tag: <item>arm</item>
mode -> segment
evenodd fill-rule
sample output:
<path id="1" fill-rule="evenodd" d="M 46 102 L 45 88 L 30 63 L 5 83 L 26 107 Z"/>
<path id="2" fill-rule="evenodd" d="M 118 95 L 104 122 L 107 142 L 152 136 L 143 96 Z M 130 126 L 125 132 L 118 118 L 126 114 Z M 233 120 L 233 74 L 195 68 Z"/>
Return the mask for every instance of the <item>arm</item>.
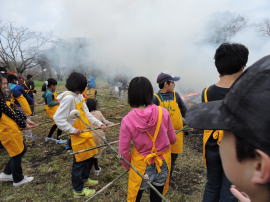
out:
<path id="1" fill-rule="evenodd" d="M 70 133 L 76 133 L 77 131 L 68 121 L 69 114 L 72 109 L 74 109 L 73 104 L 73 96 L 67 96 L 62 99 L 58 108 L 56 112 L 53 117 L 54 120 L 57 125 L 58 128 L 64 131 L 66 131 Z"/>
<path id="2" fill-rule="evenodd" d="M 59 102 L 55 101 L 53 101 L 53 95 L 50 91 L 49 93 L 47 93 L 45 98 L 47 102 L 47 105 L 51 107 L 59 104 Z"/>
<path id="3" fill-rule="evenodd" d="M 185 116 L 187 109 L 185 104 L 181 97 L 180 97 L 178 93 L 176 93 L 176 99 L 179 107 L 181 111 L 182 116 L 185 117 Z"/>
<path id="4" fill-rule="evenodd" d="M 119 151 L 120 155 L 124 157 L 124 158 L 130 162 L 131 162 L 130 148 L 131 136 L 131 135 L 125 123 L 125 120 L 123 120 L 121 124 L 120 130 L 119 141 Z M 129 166 L 123 161 L 121 161 L 121 164 L 127 169 L 129 169 Z"/>
<path id="5" fill-rule="evenodd" d="M 88 118 L 91 123 L 91 124 L 96 125 L 99 127 L 102 125 L 104 125 L 104 124 L 93 116 L 89 111 L 87 107 L 85 102 L 83 102 L 83 109 L 85 112 Z"/>

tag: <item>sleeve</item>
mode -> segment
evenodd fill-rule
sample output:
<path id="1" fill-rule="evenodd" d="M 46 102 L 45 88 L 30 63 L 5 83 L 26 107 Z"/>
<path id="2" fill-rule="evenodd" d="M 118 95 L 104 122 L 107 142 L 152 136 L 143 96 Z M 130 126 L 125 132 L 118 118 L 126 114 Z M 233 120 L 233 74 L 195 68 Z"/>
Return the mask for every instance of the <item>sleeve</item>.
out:
<path id="1" fill-rule="evenodd" d="M 74 98 L 71 96 L 67 96 L 62 99 L 56 112 L 53 117 L 54 120 L 58 128 L 64 131 L 66 131 L 70 133 L 75 133 L 76 131 L 76 130 L 68 121 L 69 114 L 72 109 L 73 101 Z"/>
<path id="2" fill-rule="evenodd" d="M 91 123 L 91 124 L 96 125 L 99 127 L 102 125 L 103 125 L 103 123 L 94 117 L 89 111 L 87 107 L 85 102 L 83 102 L 83 109 L 85 112 L 88 118 Z"/>
<path id="3" fill-rule="evenodd" d="M 2 113 L 6 114 L 8 117 L 15 121 L 20 128 L 25 128 L 26 126 L 26 121 L 25 123 L 26 118 L 24 114 L 22 112 L 17 114 L 12 111 L 6 104 L 4 100 L 5 99 L 0 99 L 0 109 L 1 115 L 2 117 Z"/>
<path id="4" fill-rule="evenodd" d="M 159 101 L 155 95 L 153 97 L 153 104 L 157 105 L 158 107 L 160 103 L 159 102 Z"/>
<path id="5" fill-rule="evenodd" d="M 127 127 L 124 120 L 123 120 L 121 124 L 120 130 L 119 141 L 119 151 L 120 155 L 130 162 L 131 162 L 130 146 L 131 140 L 131 136 L 130 132 Z M 129 165 L 127 164 L 122 160 L 121 159 L 121 164 L 127 169 L 129 169 Z"/>
<path id="6" fill-rule="evenodd" d="M 47 93 L 46 96 L 47 105 L 51 107 L 60 104 L 56 101 L 53 101 L 53 97 L 52 93 Z"/>
<path id="7" fill-rule="evenodd" d="M 182 116 L 185 117 L 186 112 L 187 110 L 186 106 L 184 102 L 178 93 L 176 93 L 176 99 L 179 107 L 181 111 Z"/>
<path id="8" fill-rule="evenodd" d="M 176 134 L 174 129 L 172 123 L 170 116 L 166 109 L 164 109 L 164 111 L 166 110 L 166 113 L 164 113 L 166 117 L 167 121 L 167 126 L 168 130 L 167 132 L 170 143 L 170 144 L 174 144 L 176 141 Z"/>

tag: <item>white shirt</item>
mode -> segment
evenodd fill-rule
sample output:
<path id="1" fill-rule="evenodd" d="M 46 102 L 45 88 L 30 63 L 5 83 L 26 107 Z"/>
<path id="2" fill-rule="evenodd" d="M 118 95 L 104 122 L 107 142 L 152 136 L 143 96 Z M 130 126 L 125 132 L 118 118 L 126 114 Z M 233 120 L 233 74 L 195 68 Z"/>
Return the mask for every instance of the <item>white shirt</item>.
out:
<path id="1" fill-rule="evenodd" d="M 58 128 L 64 131 L 66 131 L 70 133 L 75 133 L 76 129 L 72 126 L 74 124 L 75 120 L 70 118 L 69 115 L 72 110 L 76 109 L 75 103 L 77 104 L 83 100 L 83 96 L 81 94 L 77 94 L 70 91 L 66 91 L 62 93 L 56 98 L 59 100 L 60 104 L 56 112 L 53 117 L 54 120 L 57 125 Z M 96 119 L 89 111 L 87 107 L 85 102 L 83 102 L 83 109 L 91 123 L 98 126 L 99 128 L 102 124 L 102 122 Z"/>

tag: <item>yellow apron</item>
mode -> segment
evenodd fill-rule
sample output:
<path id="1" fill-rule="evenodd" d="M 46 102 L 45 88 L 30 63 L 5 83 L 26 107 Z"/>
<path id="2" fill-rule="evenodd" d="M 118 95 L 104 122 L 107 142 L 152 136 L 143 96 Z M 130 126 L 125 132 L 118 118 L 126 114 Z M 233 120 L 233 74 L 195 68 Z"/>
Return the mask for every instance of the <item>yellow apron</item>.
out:
<path id="1" fill-rule="evenodd" d="M 14 98 L 12 95 L 11 103 L 15 104 L 13 103 L 15 103 L 15 99 L 17 101 L 22 109 L 23 113 L 27 116 L 33 115 L 32 114 L 32 112 L 28 102 L 26 98 L 22 95 L 18 96 L 20 97 Z"/>
<path id="2" fill-rule="evenodd" d="M 160 106 L 159 108 L 159 113 L 158 122 L 155 131 L 154 136 L 151 136 L 147 131 L 147 134 L 150 138 L 153 143 L 152 152 L 148 155 L 145 157 L 138 152 L 134 146 L 131 153 L 131 164 L 142 174 L 144 174 L 146 169 L 147 165 L 151 164 L 153 159 L 159 173 L 160 171 L 160 166 L 162 166 L 162 160 L 160 157 L 161 155 L 164 159 L 168 167 L 168 176 L 165 183 L 163 193 L 165 195 L 169 189 L 170 170 L 171 168 L 171 154 L 170 149 L 167 151 L 159 153 L 158 154 L 156 150 L 155 143 L 159 131 L 162 120 L 162 110 Z M 142 178 L 132 169 L 129 170 L 128 185 L 128 192 L 127 201 L 130 202 L 135 202 L 139 190 L 142 182 Z"/>
<path id="3" fill-rule="evenodd" d="M 206 158 L 205 156 L 206 152 L 205 147 L 208 140 L 211 136 L 213 133 L 213 139 L 216 139 L 217 140 L 217 144 L 220 144 L 221 141 L 223 136 L 224 132 L 223 130 L 204 130 L 203 139 L 203 156 L 204 164 L 205 168 L 207 166 L 206 163 Z M 208 98 L 207 94 L 209 87 L 204 90 L 204 102 L 208 102 Z"/>
<path id="4" fill-rule="evenodd" d="M 176 93 L 174 90 L 174 100 L 168 101 L 162 101 L 158 95 L 156 94 L 154 94 L 157 98 L 159 100 L 160 106 L 166 108 L 168 111 L 170 115 L 170 117 L 172 121 L 173 126 L 175 130 L 178 130 L 183 128 L 183 122 L 182 118 L 181 111 L 176 100 Z M 176 140 L 175 144 L 171 145 L 171 153 L 178 154 L 183 153 L 183 139 L 184 133 L 182 132 L 178 132 L 176 135 Z"/>
<path id="5" fill-rule="evenodd" d="M 95 88 L 91 88 L 88 90 L 89 98 L 94 99 L 96 98 L 96 92 Z"/>
<path id="6" fill-rule="evenodd" d="M 0 120 L 0 141 L 1 143 L 8 153 L 10 157 L 13 157 L 18 155 L 23 152 L 24 149 L 23 138 L 22 132 L 20 130 L 16 122 L 6 115 L 7 114 L 2 113 L 2 116 Z M 9 106 L 10 103 L 5 103 Z"/>
<path id="7" fill-rule="evenodd" d="M 94 147 L 96 146 L 92 132 L 88 131 L 90 132 L 85 132 L 81 133 L 78 135 L 71 135 L 71 144 L 73 152 L 77 152 L 81 150 L 83 150 Z M 98 150 L 96 149 L 94 150 L 93 150 L 81 153 L 75 155 L 75 158 L 76 162 L 80 162 L 88 159 L 94 156 L 98 153 Z M 88 124 L 90 123 L 86 114 L 83 109 L 83 104 L 84 100 L 78 103 L 75 102 L 75 98 L 74 100 L 75 108 L 80 112 L 80 116 L 83 121 Z M 83 122 L 79 119 L 76 119 L 73 125 L 73 127 L 80 130 L 84 130 L 87 129 L 87 128 Z M 68 96 L 68 95 L 69 94 L 65 95 Z"/>
<path id="8" fill-rule="evenodd" d="M 59 105 L 50 106 L 46 105 L 45 106 L 45 110 L 48 118 L 53 120 L 53 117 L 59 106 Z M 53 92 L 54 99 L 53 100 L 54 102 L 59 101 L 55 98 L 57 97 L 57 93 L 55 92 Z"/>

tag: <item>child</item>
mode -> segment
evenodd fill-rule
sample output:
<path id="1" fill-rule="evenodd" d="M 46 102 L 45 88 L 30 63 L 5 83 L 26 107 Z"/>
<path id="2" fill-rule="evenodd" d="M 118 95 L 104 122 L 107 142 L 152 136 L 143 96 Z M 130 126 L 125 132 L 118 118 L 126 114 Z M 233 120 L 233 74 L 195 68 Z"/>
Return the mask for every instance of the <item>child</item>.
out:
<path id="1" fill-rule="evenodd" d="M 92 132 L 82 132 L 88 127 L 84 124 L 94 124 L 103 129 L 107 127 L 95 118 L 93 116 L 88 110 L 83 97 L 82 94 L 86 87 L 87 83 L 85 76 L 76 72 L 72 72 L 69 76 L 66 82 L 66 87 L 68 90 L 59 95 L 57 98 L 60 102 L 59 108 L 57 110 L 54 116 L 54 120 L 57 125 L 61 130 L 69 132 L 71 135 L 71 142 L 72 150 L 75 152 L 86 149 L 91 148 L 96 146 L 93 136 Z M 85 152 L 77 154 L 75 156 L 72 168 L 72 179 L 73 193 L 75 198 L 85 197 L 89 197 L 95 193 L 95 189 L 83 188 L 86 186 L 94 186 L 98 184 L 98 180 L 91 180 L 89 177 L 90 170 L 93 164 L 93 158 L 98 152 L 97 148 L 94 150 Z M 74 119 L 70 119 L 70 111 L 77 109 L 80 113 L 80 118 Z"/>
<path id="2" fill-rule="evenodd" d="M 156 94 L 154 94 L 154 98 L 153 103 L 159 106 L 164 107 L 169 111 L 172 122 L 175 130 L 178 130 L 183 128 L 183 118 L 181 117 L 184 117 L 186 112 L 186 107 L 184 103 L 178 93 L 174 90 L 175 84 L 174 82 L 179 80 L 181 78 L 177 77 L 172 77 L 171 75 L 163 73 L 160 73 L 157 78 L 157 82 L 159 85 L 160 91 Z M 176 142 L 175 144 L 171 146 L 171 176 L 173 171 L 178 154 L 182 153 L 183 151 L 183 132 L 180 132 L 176 134 Z"/>
<path id="3" fill-rule="evenodd" d="M 59 103 L 56 98 L 57 96 L 56 89 L 57 85 L 57 81 L 55 79 L 51 78 L 49 78 L 42 87 L 42 91 L 45 93 L 41 96 L 44 98 L 45 104 L 45 110 L 48 118 L 53 120 L 53 116 L 59 106 Z M 52 136 L 55 130 L 57 129 L 57 125 L 55 123 L 51 128 L 48 135 L 45 139 L 46 142 L 50 140 L 53 140 Z M 65 143 L 67 142 L 64 140 L 59 139 L 59 137 L 62 133 L 62 130 L 58 129 L 57 132 L 57 140 L 56 142 L 60 144 Z"/>
<path id="4" fill-rule="evenodd" d="M 107 126 L 112 125 L 113 123 L 105 119 L 106 118 L 102 115 L 101 111 L 97 110 L 97 100 L 95 99 L 88 98 L 86 102 L 87 107 L 88 107 L 89 112 L 97 119 Z M 94 139 L 96 143 L 97 146 L 100 145 L 104 144 L 104 140 L 103 142 L 98 136 L 101 136 L 106 139 L 106 136 L 104 131 L 102 130 L 95 130 L 94 133 Z M 94 158 L 94 165 L 95 171 L 94 171 L 97 176 L 100 174 L 101 170 L 101 169 L 98 165 L 98 159 L 96 159 L 100 157 L 100 155 L 104 149 L 99 149 L 99 153 L 100 154 L 96 155 L 96 158 Z M 98 135 L 95 135 L 96 134 Z"/>
<path id="5" fill-rule="evenodd" d="M 203 103 L 193 107 L 187 114 L 186 119 L 189 126 L 200 129 L 225 130 L 223 138 L 219 147 L 222 164 L 225 173 L 228 178 L 235 186 L 231 188 L 232 193 L 241 201 L 264 202 L 270 201 L 270 110 L 269 106 L 270 100 L 270 56 L 266 56 L 258 61 L 253 65 L 245 70 L 245 72 L 236 80 L 223 100 Z"/>
<path id="6" fill-rule="evenodd" d="M 0 117 L 0 143 L 5 149 L 9 155 L 10 159 L 2 173 L 0 173 L 0 181 L 9 181 L 13 182 L 13 186 L 17 187 L 30 182 L 35 178 L 32 177 L 24 176 L 22 170 L 21 163 L 22 157 L 25 153 L 26 149 L 23 142 L 23 136 L 20 128 L 31 128 L 36 126 L 36 124 L 26 119 L 26 116 L 20 111 L 14 108 L 10 108 L 10 102 L 5 101 L 5 96 L 4 94 L 7 90 L 8 86 L 7 85 L 7 79 L 0 75 Z"/>
<path id="7" fill-rule="evenodd" d="M 136 77 L 131 80 L 128 89 L 128 102 L 133 109 L 124 117 L 121 123 L 119 142 L 119 152 L 125 159 L 129 160 L 131 164 L 143 174 L 147 174 L 151 182 L 159 192 L 165 194 L 168 190 L 168 184 L 170 175 L 171 159 L 170 145 L 175 143 L 176 137 L 168 111 L 165 109 L 152 104 L 153 96 L 153 89 L 149 80 L 144 77 Z M 128 201 L 140 201 L 144 190 L 148 188 L 148 184 L 139 177 L 129 166 L 122 162 L 125 167 L 129 169 L 128 190 Z M 150 192 L 150 198 L 151 202 L 158 202 L 162 200 L 152 189 Z M 133 146 L 132 150 L 130 151 L 131 142 Z"/>

